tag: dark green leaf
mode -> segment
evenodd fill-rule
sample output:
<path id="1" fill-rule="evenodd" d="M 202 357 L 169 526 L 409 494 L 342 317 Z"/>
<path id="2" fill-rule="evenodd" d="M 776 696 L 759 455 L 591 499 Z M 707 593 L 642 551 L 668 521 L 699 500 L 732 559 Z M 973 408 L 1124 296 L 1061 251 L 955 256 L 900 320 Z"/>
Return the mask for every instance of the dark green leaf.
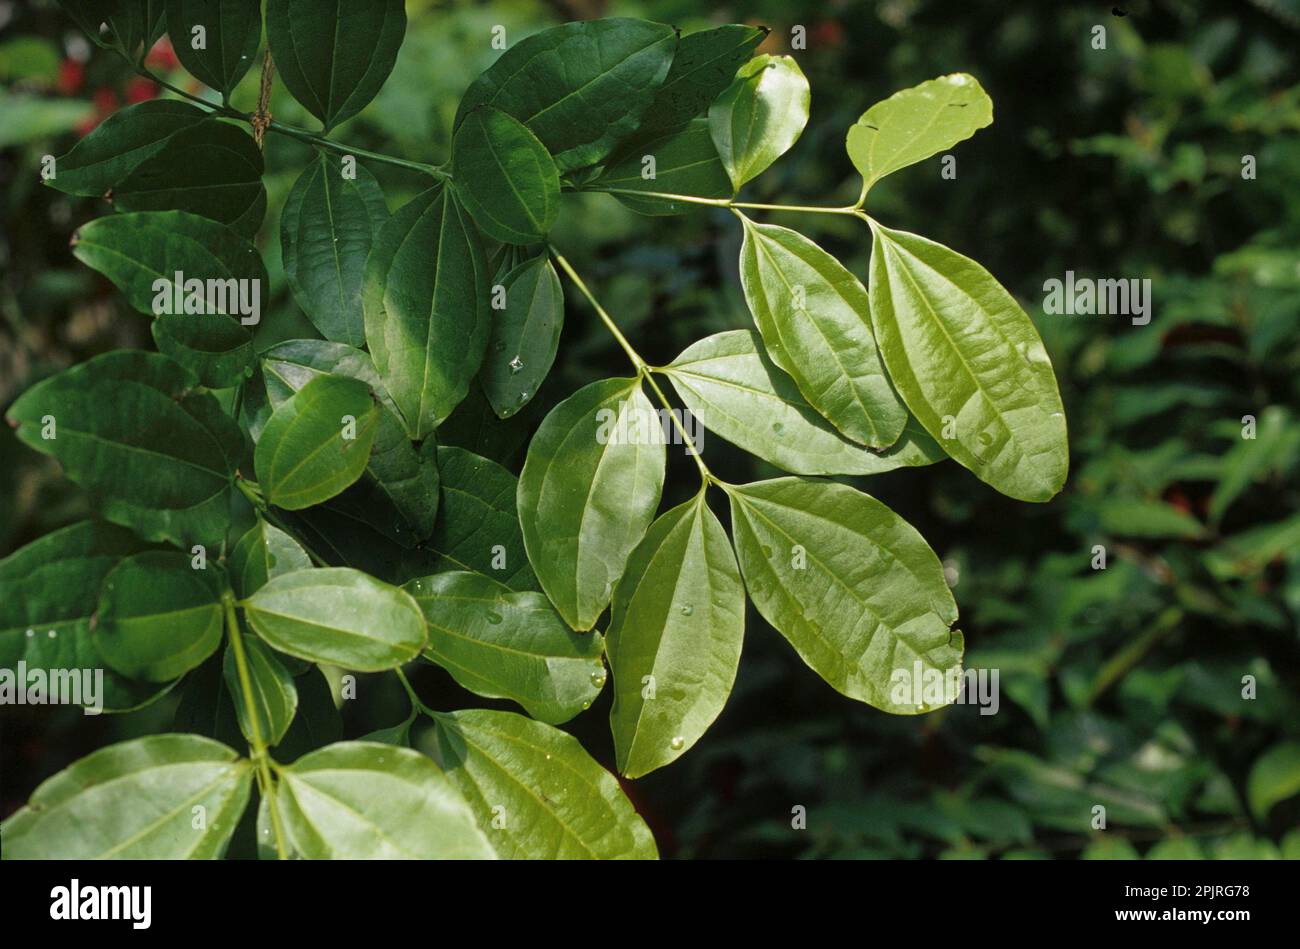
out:
<path id="1" fill-rule="evenodd" d="M 261 39 L 262 21 L 260 0 L 166 0 L 167 30 L 177 57 L 187 70 L 206 85 L 222 93 L 227 101 L 230 93 L 254 63 Z"/>
<path id="2" fill-rule="evenodd" d="M 678 214 L 699 209 L 699 205 L 691 202 L 639 195 L 628 192 L 666 193 L 713 199 L 723 198 L 732 194 L 732 188 L 710 133 L 708 120 L 700 117 L 682 128 L 672 129 L 641 140 L 635 149 L 619 153 L 588 188 L 608 191 L 633 210 L 648 215 Z"/>
<path id="3" fill-rule="evenodd" d="M 504 309 L 494 310 L 490 344 L 479 375 L 480 383 L 496 414 L 503 419 L 512 416 L 532 399 L 549 372 L 557 351 L 564 318 L 564 300 L 560 281 L 548 257 L 543 255 L 524 262 L 507 274 L 500 284 L 504 291 Z"/>
<path id="4" fill-rule="evenodd" d="M 296 570 L 309 569 L 312 565 L 310 558 L 297 541 L 285 532 L 259 519 L 237 542 L 229 558 L 228 571 L 236 596 L 247 598 L 273 578 Z"/>
<path id="5" fill-rule="evenodd" d="M 526 244 L 545 239 L 559 211 L 560 186 L 558 169 L 546 149 L 527 127 L 505 112 L 485 106 L 468 114 L 460 124 L 453 139 L 452 166 L 457 194 L 478 225 L 491 237 L 512 244 Z"/>
<path id="6" fill-rule="evenodd" d="M 234 318 L 218 314 L 199 317 L 183 315 L 160 315 L 151 325 L 151 332 L 159 350 L 193 373 L 201 384 L 210 388 L 226 388 L 242 382 L 251 372 L 255 357 L 252 334 Z"/>
<path id="7" fill-rule="evenodd" d="M 646 111 L 638 136 L 648 133 L 677 129 L 688 121 L 704 114 L 712 102 L 729 87 L 739 67 L 751 57 L 753 51 L 769 33 L 768 28 L 729 24 L 681 36 L 670 69 L 652 104 Z"/>

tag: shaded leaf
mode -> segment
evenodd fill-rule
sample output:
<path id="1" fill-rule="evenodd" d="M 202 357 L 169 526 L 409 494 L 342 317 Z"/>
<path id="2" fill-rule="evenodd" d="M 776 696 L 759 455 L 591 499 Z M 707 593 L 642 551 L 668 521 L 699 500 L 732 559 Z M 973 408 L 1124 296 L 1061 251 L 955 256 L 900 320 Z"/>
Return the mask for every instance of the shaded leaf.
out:
<path id="1" fill-rule="evenodd" d="M 547 150 L 528 128 L 510 115 L 485 105 L 469 113 L 458 126 L 452 145 L 452 168 L 457 194 L 480 228 L 491 237 L 510 244 L 527 244 L 544 239 L 559 213 L 560 186 L 558 169 Z"/>
<path id="2" fill-rule="evenodd" d="M 504 289 L 505 307 L 494 311 L 489 347 L 479 375 L 481 385 L 496 414 L 503 419 L 513 416 L 531 400 L 546 377 L 555 359 L 564 320 L 564 300 L 560 281 L 548 257 L 542 255 L 526 261 L 510 271 L 498 284 Z"/>
<path id="3" fill-rule="evenodd" d="M 762 55 L 749 60 L 737 72 L 731 84 L 709 107 L 710 130 L 719 155 L 735 191 L 767 169 L 798 140 L 808 120 L 810 101 L 809 84 L 793 58 L 785 56 Z"/>

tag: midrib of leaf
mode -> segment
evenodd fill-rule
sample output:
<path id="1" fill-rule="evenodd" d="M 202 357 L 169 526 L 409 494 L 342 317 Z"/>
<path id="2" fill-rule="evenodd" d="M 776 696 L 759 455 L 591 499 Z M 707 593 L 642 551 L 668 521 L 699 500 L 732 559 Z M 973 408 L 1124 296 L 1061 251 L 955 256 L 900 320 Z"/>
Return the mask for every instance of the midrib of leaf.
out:
<path id="1" fill-rule="evenodd" d="M 314 620 L 310 620 L 296 614 L 278 611 L 259 604 L 252 604 L 253 612 L 261 615 L 290 621 L 298 626 L 324 631 L 337 636 L 358 639 L 367 644 L 379 644 L 394 652 L 398 651 L 399 645 L 396 641 L 374 636 L 342 626 L 330 626 Z M 296 590 L 311 589 L 303 587 Z"/>
<path id="2" fill-rule="evenodd" d="M 417 433 L 423 431 L 424 408 L 430 370 L 432 363 L 434 338 L 439 296 L 439 287 L 443 269 L 443 257 L 446 246 L 446 238 L 448 219 L 453 211 L 448 196 L 448 192 L 444 189 L 422 213 L 421 218 L 428 214 L 439 201 L 443 205 L 439 226 L 434 266 L 434 281 L 430 298 L 428 319 L 425 324 L 425 335 L 422 356 L 422 381 L 417 395 L 416 418 L 413 422 Z"/>
<path id="3" fill-rule="evenodd" d="M 667 37 L 661 37 L 653 42 L 637 48 L 612 64 L 606 65 L 603 59 L 598 59 L 598 72 L 590 79 L 549 105 L 534 113 L 526 119 L 521 119 L 522 124 L 527 125 L 568 100 L 583 93 L 589 87 L 622 66 L 664 42 Z M 600 32 L 593 32 L 592 37 L 598 51 L 600 46 Z M 521 70 L 512 75 L 512 79 L 519 74 Z"/>
<path id="4" fill-rule="evenodd" d="M 355 778 L 361 769 L 314 769 L 303 774 L 286 773 L 284 782 L 303 816 L 311 823 L 306 810 L 302 804 L 296 783 L 301 783 L 313 795 L 322 800 L 330 802 L 338 808 L 353 816 L 357 823 L 368 828 L 373 835 L 382 840 L 396 852 L 405 855 L 410 859 L 418 859 L 418 855 L 406 849 L 395 839 L 384 832 L 381 826 L 354 809 L 343 800 L 312 784 L 304 775 L 309 774 L 340 774 Z M 393 780 L 411 787 L 418 787 L 393 776 L 387 775 Z"/>
<path id="5" fill-rule="evenodd" d="M 320 453 L 333 443 L 333 437 L 317 445 L 279 478 L 281 485 L 285 483 Z M 294 425 L 300 422 L 311 405 L 308 405 L 292 419 L 274 450 L 269 463 L 271 471 L 275 470 L 280 454 L 288 440 L 288 435 Z M 338 472 L 330 471 L 327 476 L 296 491 L 278 495 L 282 500 L 297 498 L 331 481 Z M 371 428 L 368 424 L 359 434 L 368 433 Z M 319 396 L 312 405 L 320 402 L 326 396 Z M 374 419 L 373 412 L 363 413 Z"/>
<path id="6" fill-rule="evenodd" d="M 216 491 L 192 505 L 186 505 L 186 508 L 195 507 L 209 500 L 227 488 L 232 482 L 232 476 L 204 467 L 198 463 L 178 456 L 170 455 L 140 446 L 111 440 L 92 432 L 86 432 L 70 429 L 72 435 L 101 444 L 118 448 L 130 453 L 165 459 L 210 475 L 215 475 L 222 484 Z M 166 510 L 177 510 L 171 507 Z"/>
<path id="7" fill-rule="evenodd" d="M 331 247 L 335 264 L 335 274 L 338 293 L 340 312 L 346 312 L 347 306 L 344 295 L 342 267 L 341 257 L 336 236 L 339 232 L 334 216 L 333 206 L 328 177 L 328 172 L 325 171 L 323 163 L 316 166 L 323 186 L 325 211 L 331 238 Z"/>
<path id="8" fill-rule="evenodd" d="M 541 234 L 541 223 L 532 213 L 527 201 L 523 198 L 515 184 L 513 177 L 507 173 L 505 167 L 492 143 L 491 137 L 486 134 L 486 124 L 481 121 L 481 125 L 485 133 L 483 137 L 485 146 L 507 183 L 517 203 L 533 226 L 535 231 Z M 498 224 L 511 230 L 515 230 L 498 219 Z"/>
<path id="9" fill-rule="evenodd" d="M 916 132 L 904 143 L 897 148 L 889 159 L 890 162 L 896 161 L 898 156 L 909 148 L 926 133 L 928 132 L 942 112 L 942 109 L 935 109 L 922 127 Z M 873 170 L 873 177 L 868 187 L 894 171 L 901 170 L 900 168 L 891 168 L 883 173 L 879 171 L 875 159 L 876 145 L 880 138 L 888 119 L 887 117 L 873 138 L 869 150 L 869 160 Z M 957 87 L 950 83 L 946 83 L 948 95 L 943 107 L 949 107 Z"/>

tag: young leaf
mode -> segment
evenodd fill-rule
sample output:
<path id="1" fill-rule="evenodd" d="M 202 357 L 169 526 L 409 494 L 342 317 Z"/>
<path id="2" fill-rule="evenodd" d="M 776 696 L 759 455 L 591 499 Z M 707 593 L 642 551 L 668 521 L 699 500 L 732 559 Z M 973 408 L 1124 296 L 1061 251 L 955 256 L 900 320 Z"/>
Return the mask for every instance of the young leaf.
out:
<path id="1" fill-rule="evenodd" d="M 848 131 L 846 146 L 850 159 L 863 178 L 863 196 L 880 179 L 893 172 L 931 157 L 966 139 L 992 122 L 992 102 L 975 78 L 967 74 L 950 74 L 898 92 L 868 109 Z"/>
<path id="2" fill-rule="evenodd" d="M 151 325 L 151 333 L 159 350 L 193 373 L 201 384 L 210 388 L 225 388 L 239 384 L 251 373 L 255 355 L 252 334 L 234 318 L 219 314 L 198 317 L 180 314 L 157 317 Z"/>
<path id="3" fill-rule="evenodd" d="M 510 271 L 500 282 L 505 298 L 505 308 L 494 311 L 492 329 L 487 354 L 479 374 L 480 383 L 496 414 L 503 419 L 515 414 L 532 399 L 549 372 L 557 351 L 564 318 L 564 300 L 560 281 L 548 257 L 542 255 L 526 261 Z"/>
<path id="4" fill-rule="evenodd" d="M 732 183 L 734 192 L 768 168 L 797 141 L 808 121 L 810 102 L 810 86 L 795 61 L 789 56 L 762 55 L 749 60 L 738 70 L 732 83 L 709 107 L 710 130 L 719 155 Z"/>
<path id="5" fill-rule="evenodd" d="M 625 796 L 616 779 L 596 763 L 573 737 L 548 725 L 512 713 L 486 710 L 470 710 L 434 715 L 436 744 L 431 753 L 468 801 L 475 818 L 498 856 L 504 859 L 576 859 L 657 858 L 657 850 L 648 828 Z"/>
<path id="6" fill-rule="evenodd" d="M 610 718 L 619 772 L 635 778 L 670 763 L 695 744 L 722 710 L 736 677 L 744 630 L 745 597 L 737 563 L 724 529 L 709 509 L 702 491 L 696 498 L 664 514 L 656 520 L 630 558 L 628 568 L 615 590 L 606 646 L 614 679 L 614 701 Z"/>
<path id="7" fill-rule="evenodd" d="M 191 74 L 213 89 L 222 93 L 223 101 L 228 101 L 230 93 L 254 63 L 261 39 L 262 21 L 260 0 L 166 0 L 167 31 L 178 59 Z"/>
<path id="8" fill-rule="evenodd" d="M 273 800 L 294 851 L 304 859 L 493 859 L 493 851 L 456 786 L 426 757 L 409 749 L 371 742 L 339 742 L 307 755 L 284 769 Z"/>
<path id="9" fill-rule="evenodd" d="M 962 634 L 949 628 L 958 615 L 938 558 L 915 529 L 879 501 L 844 485 L 793 477 L 728 488 L 736 549 L 748 594 L 763 617 L 784 635 L 808 665 L 840 693 L 894 714 L 915 714 L 927 709 L 933 678 L 960 674 L 963 646 Z"/>
<path id="10" fill-rule="evenodd" d="M 73 367 L 29 389 L 10 407 L 7 418 L 22 442 L 59 460 L 67 476 L 91 492 L 104 518 L 131 528 L 148 540 L 170 540 L 185 546 L 198 541 L 219 548 L 229 519 L 229 502 L 235 471 L 246 449 L 242 433 L 211 395 L 193 393 L 194 377 L 162 354 L 122 351 L 105 354 Z"/>
<path id="11" fill-rule="evenodd" d="M 350 568 L 320 568 L 294 572 L 275 577 L 241 603 L 250 624 L 275 650 L 313 662 L 333 664 L 365 673 L 396 667 L 414 658 L 425 644 L 426 629 L 419 607 L 407 593 Z"/>
<path id="12" fill-rule="evenodd" d="M 490 329 L 486 263 L 474 225 L 447 189 L 438 187 L 424 193 L 399 210 L 380 230 L 368 258 L 363 291 L 366 337 L 374 363 L 413 440 L 423 440 L 463 399 L 482 361 Z"/>
<path id="13" fill-rule="evenodd" d="M 658 417 L 636 379 L 610 379 L 588 385 L 553 408 L 532 438 L 519 483 L 517 501 L 528 558 L 545 592 L 571 627 L 580 631 L 591 629 L 608 603 L 629 556 L 649 526 L 660 501 L 666 454 Z"/>
<path id="14" fill-rule="evenodd" d="M 676 46 L 676 34 L 671 26 L 624 18 L 610 18 L 569 23 L 543 31 L 515 43 L 468 88 L 459 106 L 454 124 L 457 130 L 472 111 L 487 104 L 505 112 L 526 125 L 552 155 L 561 173 L 597 164 L 622 139 L 635 130 L 668 74 Z"/>
<path id="15" fill-rule="evenodd" d="M 284 574 L 313 567 L 310 558 L 296 540 L 283 531 L 260 519 L 237 542 L 229 558 L 228 571 L 236 596 L 247 598 L 273 578 Z"/>
<path id="16" fill-rule="evenodd" d="M 261 738 L 270 746 L 278 745 L 293 721 L 297 709 L 298 697 L 293 677 L 272 651 L 255 638 L 247 637 L 243 641 L 254 706 L 257 714 Z M 242 700 L 243 688 L 238 673 L 233 647 L 227 646 L 223 663 L 224 680 L 229 694 L 235 698 L 234 707 L 241 731 L 251 743 L 254 739 L 254 733 L 247 709 L 247 703 Z"/>
<path id="17" fill-rule="evenodd" d="M 857 278 L 811 240 L 787 228 L 755 223 L 742 216 L 744 236 L 740 257 L 740 273 L 746 299 L 772 361 L 793 378 L 806 400 L 847 438 L 879 450 L 896 442 L 907 419 L 907 411 L 887 378 L 871 328 L 868 294 Z"/>
<path id="18" fill-rule="evenodd" d="M 207 113 L 186 102 L 164 99 L 154 99 L 128 106 L 110 115 L 84 138 L 67 154 L 57 159 L 54 176 L 47 181 L 48 185 L 67 194 L 98 197 L 103 195 L 125 178 L 140 164 L 162 149 L 173 135 L 207 120 Z"/>
<path id="19" fill-rule="evenodd" d="M 366 260 L 375 237 L 389 216 L 382 189 L 364 166 L 355 166 L 355 177 L 344 177 L 338 158 L 322 154 L 297 180 L 285 201 L 281 222 L 281 241 L 284 272 L 296 302 L 325 338 L 359 348 L 365 341 L 362 288 Z"/>
<path id="20" fill-rule="evenodd" d="M 540 588 L 528 561 L 516 506 L 518 480 L 511 472 L 494 462 L 458 447 L 442 445 L 436 449 L 441 485 L 440 513 L 428 544 L 451 569 L 470 570 L 492 577 L 513 590 L 536 590 Z"/>
<path id="21" fill-rule="evenodd" d="M 268 0 L 266 12 L 267 42 L 282 80 L 292 95 L 323 123 L 325 133 L 362 110 L 382 88 L 395 62 L 405 34 L 406 18 L 403 0 L 368 0 L 364 3 L 326 0 Z"/>
<path id="22" fill-rule="evenodd" d="M 948 454 L 1000 492 L 1024 501 L 1047 501 L 1061 489 L 1069 467 L 1066 422 L 1050 360 L 1031 320 L 1006 290 L 978 263 L 924 237 L 874 225 L 870 288 L 873 325 L 890 377 L 911 411 Z"/>
<path id="23" fill-rule="evenodd" d="M 449 672 L 464 688 L 488 698 L 506 698 L 519 703 L 532 718 L 552 724 L 564 723 L 592 704 L 606 679 L 602 657 L 604 642 L 599 633 L 572 633 L 542 593 L 516 592 L 484 575 L 466 572 L 447 572 L 413 580 L 404 587 L 421 607 L 430 633 L 424 656 Z"/>
<path id="24" fill-rule="evenodd" d="M 749 59 L 753 51 L 769 34 L 768 28 L 734 24 L 729 24 L 680 36 L 670 69 L 651 106 L 647 109 L 637 137 L 677 128 L 705 113 L 711 103 L 729 87 L 739 67 Z"/>
<path id="25" fill-rule="evenodd" d="M 560 190 L 558 169 L 547 150 L 530 130 L 510 115 L 485 105 L 469 113 L 457 128 L 452 147 L 452 167 L 456 192 L 478 225 L 491 237 L 510 244 L 528 244 L 545 238 L 558 215 Z"/>
<path id="26" fill-rule="evenodd" d="M 173 133 L 155 153 L 135 167 L 128 176 L 113 187 L 112 202 L 120 211 L 184 211 L 226 224 L 234 231 L 250 239 L 256 235 L 265 214 L 267 201 L 262 179 L 264 168 L 262 154 L 251 135 L 232 123 L 210 119 Z"/>
<path id="27" fill-rule="evenodd" d="M 252 775 L 251 763 L 223 744 L 194 735 L 162 734 L 122 742 L 98 750 L 43 782 L 33 793 L 28 803 L 4 823 L 4 859 L 221 859 L 248 801 Z M 196 828 L 193 810 L 201 806 L 206 819 Z"/>
<path id="28" fill-rule="evenodd" d="M 222 586 L 218 566 L 194 570 L 188 555 L 171 551 L 147 551 L 122 560 L 104 579 L 91 636 L 101 656 L 110 667 L 127 677 L 152 682 L 167 682 L 193 669 L 217 649 L 223 633 Z"/>
<path id="29" fill-rule="evenodd" d="M 700 207 L 694 203 L 634 194 L 628 192 L 657 192 L 715 199 L 731 196 L 732 188 L 710 133 L 708 119 L 694 119 L 683 128 L 672 129 L 639 141 L 634 149 L 622 151 L 611 160 L 600 176 L 587 186 L 590 190 L 608 191 L 633 210 L 648 215 L 680 214 Z"/>
<path id="30" fill-rule="evenodd" d="M 269 503 L 293 511 L 311 506 L 339 494 L 358 479 L 366 468 L 379 418 L 379 409 L 366 385 L 359 380 L 327 375 L 312 379 L 299 392 L 275 409 L 257 444 L 254 459 L 258 480 Z"/>
<path id="31" fill-rule="evenodd" d="M 16 670 L 21 660 L 29 670 L 96 669 L 103 665 L 90 628 L 103 579 L 120 560 L 141 550 L 144 545 L 125 529 L 88 520 L 49 533 L 0 561 L 0 648 L 0 668 Z M 73 678 L 81 704 L 115 712 L 139 708 L 169 688 L 133 681 L 104 668 L 102 686 L 96 696 L 81 688 L 85 680 Z"/>

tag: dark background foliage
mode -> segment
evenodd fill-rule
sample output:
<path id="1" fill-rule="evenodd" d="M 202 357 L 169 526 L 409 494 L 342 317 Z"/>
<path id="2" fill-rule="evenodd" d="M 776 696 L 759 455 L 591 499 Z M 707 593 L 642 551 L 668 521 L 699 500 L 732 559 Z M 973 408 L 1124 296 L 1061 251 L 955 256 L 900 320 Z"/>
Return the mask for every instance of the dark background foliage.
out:
<path id="1" fill-rule="evenodd" d="M 613 13 L 695 27 L 732 20 L 771 26 L 764 52 L 793 52 L 813 85 L 812 121 L 793 151 L 746 190 L 751 201 L 849 204 L 859 188 L 843 147 L 845 130 L 867 106 L 899 89 L 950 71 L 974 73 L 995 101 L 995 124 L 955 148 L 957 178 L 944 180 L 936 157 L 873 188 L 869 210 L 886 225 L 917 231 L 977 258 L 1023 302 L 1049 346 L 1071 427 L 1072 476 L 1061 496 L 1041 507 L 1004 499 L 953 463 L 856 481 L 916 525 L 944 559 L 968 644 L 968 665 L 999 670 L 1002 703 L 996 716 L 965 705 L 910 719 L 889 716 L 835 694 L 751 611 L 737 687 L 717 724 L 683 760 L 627 787 L 667 856 L 1003 857 L 1300 856 L 1300 642 L 1300 423 L 1300 2 L 1155 0 L 1125 3 L 777 2 L 718 4 L 647 0 L 639 3 L 407 2 L 411 23 L 394 75 L 375 102 L 337 132 L 341 140 L 428 162 L 446 158 L 451 118 L 462 90 L 495 56 L 487 40 L 498 22 L 512 39 L 562 20 Z M 159 91 L 83 40 L 52 3 L 0 3 L 0 202 L 0 406 L 53 371 L 115 347 L 151 348 L 147 323 L 67 250 L 72 229 L 108 208 L 40 186 L 40 157 L 63 153 L 105 113 Z M 705 334 L 750 325 L 737 279 L 738 226 L 724 210 L 660 219 L 639 218 L 605 196 L 567 195 L 554 238 L 649 361 L 662 363 Z M 172 726 L 177 702 L 172 696 L 136 714 L 87 718 L 76 709 L 0 708 L 0 817 L 17 809 L 38 782 L 93 748 Z M 577 295 L 569 292 L 565 334 L 552 378 L 522 418 L 480 432 L 470 404 L 438 432 L 518 467 L 530 432 L 547 408 L 585 382 L 629 371 L 621 353 Z M 0 432 L 0 555 L 91 511 L 50 460 L 27 450 Z M 271 214 L 259 237 L 272 277 L 276 303 L 259 328 L 258 345 L 316 334 L 292 303 L 279 266 L 277 208 L 310 153 L 282 137 L 266 145 Z M 1151 279 L 1155 317 L 1144 327 L 1119 317 L 1047 315 L 1042 282 L 1070 270 L 1080 276 Z M 341 701 L 341 730 L 351 738 L 402 719 L 406 703 L 391 676 L 360 677 L 358 701 Z M 870 239 L 861 224 L 832 217 L 765 218 L 799 227 L 865 277 Z M 603 764 L 612 764 L 607 695 L 568 727 Z M 743 481 L 776 473 L 712 437 L 704 455 L 721 477 Z M 414 683 L 435 708 L 483 705 L 435 668 L 422 668 Z M 373 165 L 394 207 L 420 184 L 410 172 Z M 693 485 L 688 456 L 674 450 L 665 509 Z M 151 54 L 153 68 L 189 84 L 164 45 Z M 309 122 L 282 91 L 272 101 L 278 119 Z M 235 93 L 240 109 L 254 104 L 256 72 Z M 790 50 L 792 26 L 806 27 L 807 50 Z M 1095 804 L 1107 807 L 1107 831 L 1090 829 Z M 790 828 L 794 806 L 807 808 L 807 830 Z M 1258 438 L 1241 438 L 1244 415 L 1258 419 Z M 1091 569 L 1096 544 L 1107 547 L 1107 569 Z M 1258 178 L 1242 179 L 1244 155 L 1256 157 Z M 1107 28 L 1106 50 L 1091 45 L 1095 25 Z M 1257 682 L 1257 698 L 1242 698 L 1245 675 Z M 1271 750 L 1284 767 L 1255 769 Z M 337 728 L 329 701 L 316 714 Z M 1271 789 L 1275 806 L 1249 803 Z"/>

